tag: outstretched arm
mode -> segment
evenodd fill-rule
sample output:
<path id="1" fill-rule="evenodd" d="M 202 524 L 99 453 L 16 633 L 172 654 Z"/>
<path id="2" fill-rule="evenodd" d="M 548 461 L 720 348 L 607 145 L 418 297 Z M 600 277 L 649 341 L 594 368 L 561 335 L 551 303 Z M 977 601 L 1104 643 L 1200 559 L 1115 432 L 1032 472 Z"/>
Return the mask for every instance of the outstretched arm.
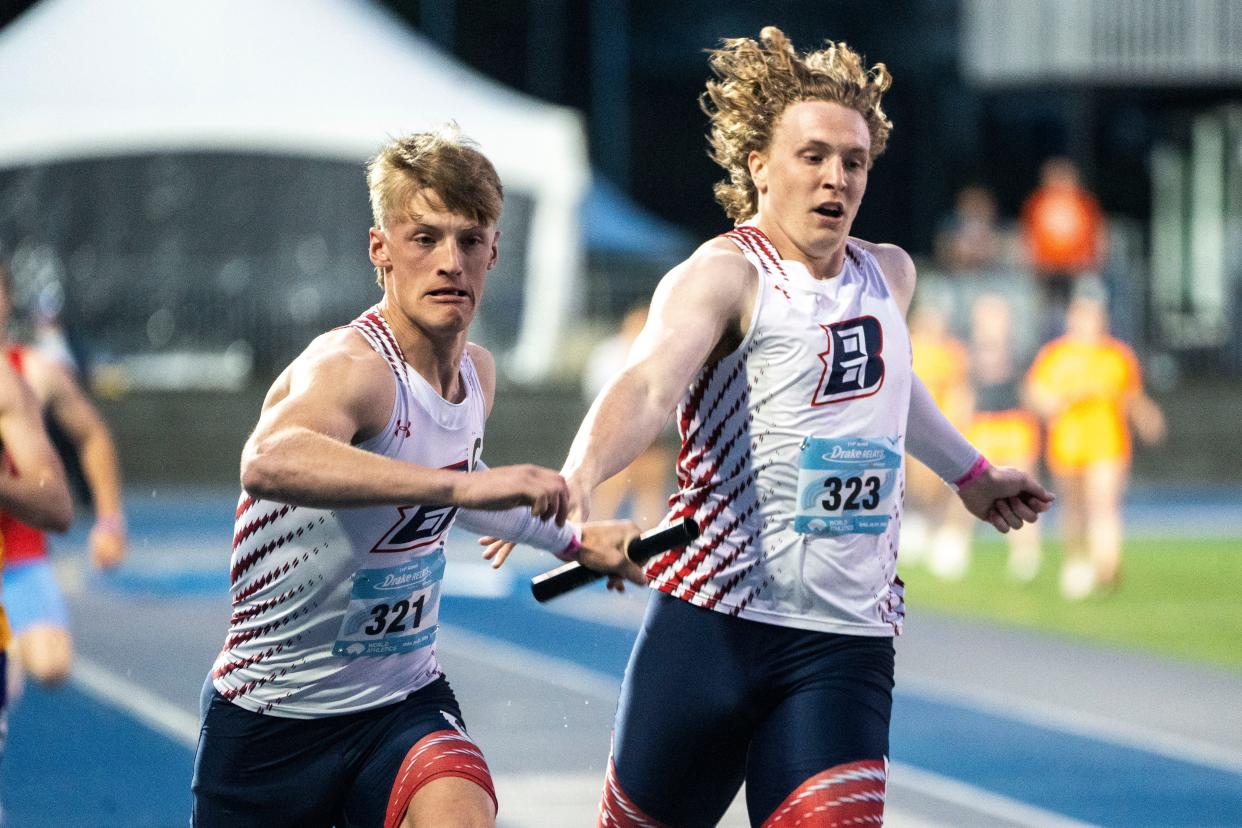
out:
<path id="1" fill-rule="evenodd" d="M 906 438 L 906 449 L 954 488 L 970 513 L 990 523 L 1002 533 L 1036 520 L 1039 514 L 1050 509 L 1054 497 L 1027 473 L 1011 467 L 992 467 L 939 410 L 921 380 L 913 375 Z M 875 256 L 903 313 L 908 312 L 916 282 L 916 271 L 910 256 L 899 247 L 861 242 Z"/>
<path id="2" fill-rule="evenodd" d="M 349 330 L 338 330 L 320 337 L 278 377 L 266 401 L 258 424 L 242 451 L 241 484 L 249 494 L 290 504 L 326 508 L 386 504 L 435 503 L 485 509 L 527 506 L 537 515 L 563 522 L 568 503 L 565 483 L 556 472 L 531 465 L 506 466 L 482 472 L 465 473 L 426 467 L 364 451 L 355 445 L 375 435 L 387 426 L 396 394 L 393 377 L 385 363 Z"/>
<path id="3" fill-rule="evenodd" d="M 65 531 L 72 520 L 73 507 L 62 465 L 43 427 L 40 405 L 32 392 L 7 362 L 0 362 L 0 439 L 9 468 L 0 470 L 0 508 L 12 514 L 19 520 L 37 528 L 52 531 Z"/>
<path id="4" fill-rule="evenodd" d="M 971 514 L 990 523 L 1002 533 L 1036 521 L 1039 514 L 1051 508 L 1054 497 L 1027 473 L 1014 468 L 992 466 L 940 412 L 921 380 L 916 375 L 912 380 L 911 400 L 907 427 L 906 446 L 908 451 L 931 469 L 956 491 Z"/>
<path id="5" fill-rule="evenodd" d="M 119 564 L 125 553 L 126 531 L 122 502 L 120 469 L 115 444 L 107 427 L 99 413 L 66 367 L 35 352 L 30 352 L 28 374 L 41 390 L 47 411 L 72 442 L 79 458 L 95 511 L 95 523 L 90 535 L 91 554 L 96 566 L 109 567 Z"/>
<path id="6" fill-rule="evenodd" d="M 719 357 L 730 334 L 742 330 L 754 292 L 754 269 L 730 242 L 719 240 L 704 245 L 692 257 L 668 273 L 662 280 L 654 295 L 646 324 L 630 350 L 626 368 L 607 385 L 594 402 L 579 429 L 562 470 L 570 486 L 572 505 L 584 519 L 589 513 L 589 495 L 596 486 L 629 465 L 655 439 L 694 376 L 711 359 Z"/>
<path id="7" fill-rule="evenodd" d="M 609 587 L 620 590 L 625 579 L 637 584 L 646 583 L 641 567 L 629 559 L 627 552 L 630 543 L 639 536 L 638 527 L 630 520 L 616 520 L 590 522 L 580 527 L 569 522 L 559 528 L 549 521 L 538 521 L 526 510 L 516 509 L 496 512 L 477 510 L 460 510 L 457 523 L 464 528 L 482 535 L 479 542 L 486 548 L 482 557 L 490 562 L 493 568 L 500 568 L 518 543 L 526 543 L 551 552 L 564 561 L 576 561 L 593 570 L 609 574 Z"/>

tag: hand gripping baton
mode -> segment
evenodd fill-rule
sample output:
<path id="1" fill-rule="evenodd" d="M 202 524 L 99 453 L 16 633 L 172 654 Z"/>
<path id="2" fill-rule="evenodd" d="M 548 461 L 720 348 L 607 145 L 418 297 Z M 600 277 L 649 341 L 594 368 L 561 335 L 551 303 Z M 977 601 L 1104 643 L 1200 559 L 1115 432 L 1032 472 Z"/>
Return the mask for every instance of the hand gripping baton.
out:
<path id="1" fill-rule="evenodd" d="M 699 536 L 699 527 L 692 518 L 682 518 L 666 526 L 654 528 L 631 542 L 627 549 L 627 556 L 635 563 L 641 565 L 656 554 L 690 543 Z M 531 579 L 531 591 L 537 601 L 542 603 L 602 578 L 606 575 L 572 561 Z"/>

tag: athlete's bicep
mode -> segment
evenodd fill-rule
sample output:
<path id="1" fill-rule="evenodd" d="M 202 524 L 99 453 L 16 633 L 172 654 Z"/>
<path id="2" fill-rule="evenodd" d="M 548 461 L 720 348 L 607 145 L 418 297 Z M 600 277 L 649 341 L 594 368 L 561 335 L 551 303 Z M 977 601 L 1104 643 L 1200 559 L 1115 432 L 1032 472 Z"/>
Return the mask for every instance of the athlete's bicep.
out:
<path id="1" fill-rule="evenodd" d="M 269 395 L 250 441 L 255 445 L 295 431 L 309 431 L 346 443 L 359 442 L 381 431 L 391 411 L 395 393 L 392 376 L 383 364 L 371 359 L 369 354 L 326 352 L 313 346 L 289 366 Z"/>
<path id="2" fill-rule="evenodd" d="M 700 251 L 664 277 L 654 294 L 647 322 L 629 352 L 626 373 L 641 380 L 652 394 L 671 407 L 720 344 L 735 329 L 740 329 L 749 293 L 754 291 L 753 269 L 740 254 L 705 249 Z"/>

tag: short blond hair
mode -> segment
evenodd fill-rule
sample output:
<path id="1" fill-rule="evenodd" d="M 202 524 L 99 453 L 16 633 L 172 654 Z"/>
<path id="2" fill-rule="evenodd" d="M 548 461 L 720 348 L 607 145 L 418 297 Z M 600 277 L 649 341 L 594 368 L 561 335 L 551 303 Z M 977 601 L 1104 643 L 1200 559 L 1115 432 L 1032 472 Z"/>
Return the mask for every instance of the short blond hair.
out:
<path id="1" fill-rule="evenodd" d="M 827 41 L 823 49 L 799 54 L 781 29 L 769 25 L 760 32 L 760 43 L 750 38 L 725 39 L 720 49 L 710 50 L 709 64 L 717 79 L 709 81 L 699 102 L 711 121 L 709 156 L 728 173 L 728 179 L 715 184 L 714 195 L 731 219 L 741 223 L 757 213 L 757 191 L 749 173 L 748 158 L 752 151 L 767 152 L 777 121 L 788 106 L 803 101 L 829 101 L 857 111 L 865 120 L 870 136 L 869 165 L 884 151 L 892 126 L 881 107 L 881 98 L 893 80 L 882 62 L 865 70 L 863 58 L 843 42 Z"/>
<path id="2" fill-rule="evenodd" d="M 411 134 L 391 140 L 367 163 L 367 180 L 374 226 L 384 230 L 390 222 L 408 219 L 411 200 L 419 190 L 431 190 L 446 211 L 468 217 L 480 225 L 493 226 L 499 221 L 503 203 L 503 187 L 493 165 L 453 123 L 439 130 Z"/>

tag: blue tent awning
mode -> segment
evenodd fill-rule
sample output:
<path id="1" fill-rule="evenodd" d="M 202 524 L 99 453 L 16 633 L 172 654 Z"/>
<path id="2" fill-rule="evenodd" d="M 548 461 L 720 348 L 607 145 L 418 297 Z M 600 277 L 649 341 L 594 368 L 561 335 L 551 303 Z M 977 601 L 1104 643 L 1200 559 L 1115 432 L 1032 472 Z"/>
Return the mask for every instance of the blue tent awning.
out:
<path id="1" fill-rule="evenodd" d="M 589 252 L 617 253 L 673 260 L 688 256 L 695 246 L 693 238 L 680 227 L 657 216 L 639 205 L 608 180 L 596 175 L 581 206 L 582 225 L 586 247 Z"/>

